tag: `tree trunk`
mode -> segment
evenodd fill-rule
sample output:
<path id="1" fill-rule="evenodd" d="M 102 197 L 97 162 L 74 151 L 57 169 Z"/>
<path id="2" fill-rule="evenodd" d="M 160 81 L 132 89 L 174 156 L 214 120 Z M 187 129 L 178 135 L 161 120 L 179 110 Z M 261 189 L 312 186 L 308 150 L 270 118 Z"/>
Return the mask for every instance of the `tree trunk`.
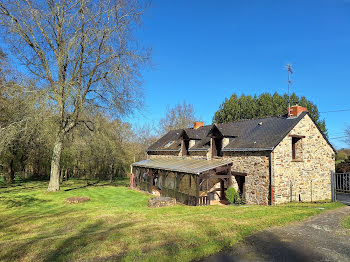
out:
<path id="1" fill-rule="evenodd" d="M 24 166 L 24 172 L 23 170 L 24 174 L 24 178 L 26 179 L 30 176 L 28 176 L 28 172 L 29 166 L 27 165 Z"/>
<path id="2" fill-rule="evenodd" d="M 50 180 L 49 185 L 47 191 L 50 192 L 59 191 L 60 187 L 60 163 L 61 153 L 63 145 L 63 136 L 59 135 L 58 135 L 55 142 L 53 152 L 51 163 L 51 167 Z"/>
<path id="3" fill-rule="evenodd" d="M 111 164 L 110 167 L 110 183 L 114 182 L 113 181 L 113 164 Z"/>
<path id="4" fill-rule="evenodd" d="M 64 180 L 64 170 L 62 167 L 60 170 L 60 183 L 62 184 Z"/>
<path id="5" fill-rule="evenodd" d="M 39 176 L 40 170 L 39 172 L 40 168 L 40 161 L 38 157 L 36 156 L 37 157 L 34 161 L 33 166 L 33 177 L 34 177 L 38 178 Z"/>
<path id="6" fill-rule="evenodd" d="M 7 179 L 8 181 L 6 182 L 11 183 L 14 181 L 15 175 L 14 169 L 13 166 L 14 161 L 12 157 L 11 159 L 8 167 L 8 179 Z"/>
<path id="7" fill-rule="evenodd" d="M 77 165 L 79 164 L 77 164 L 73 167 L 72 176 L 72 177 L 76 178 L 77 176 L 78 170 Z"/>

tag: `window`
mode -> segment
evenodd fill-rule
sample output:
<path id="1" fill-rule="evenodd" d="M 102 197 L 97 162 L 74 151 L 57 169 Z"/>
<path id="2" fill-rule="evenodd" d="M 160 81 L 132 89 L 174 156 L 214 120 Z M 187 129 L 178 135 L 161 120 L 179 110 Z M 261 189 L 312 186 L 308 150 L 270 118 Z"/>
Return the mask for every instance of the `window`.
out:
<path id="1" fill-rule="evenodd" d="M 188 148 L 189 150 L 189 140 L 182 140 L 181 144 L 182 150 L 182 156 L 184 156 L 189 155 Z"/>
<path id="2" fill-rule="evenodd" d="M 292 160 L 301 161 L 302 159 L 302 138 L 300 137 L 292 137 Z"/>
<path id="3" fill-rule="evenodd" d="M 171 141 L 164 146 L 166 148 L 167 148 L 171 146 L 175 141 Z"/>
<path id="4" fill-rule="evenodd" d="M 214 139 L 217 155 L 217 156 L 221 156 L 222 144 L 222 138 L 216 138 Z"/>
<path id="5" fill-rule="evenodd" d="M 217 156 L 221 156 L 222 150 L 221 152 L 222 148 L 222 138 L 213 138 L 211 139 L 212 147 L 212 155 L 213 157 Z"/>

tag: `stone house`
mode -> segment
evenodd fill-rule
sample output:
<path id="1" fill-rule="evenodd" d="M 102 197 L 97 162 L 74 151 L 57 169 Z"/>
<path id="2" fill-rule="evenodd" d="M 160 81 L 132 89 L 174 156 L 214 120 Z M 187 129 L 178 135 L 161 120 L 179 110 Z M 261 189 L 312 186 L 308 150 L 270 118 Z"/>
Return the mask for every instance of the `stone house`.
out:
<path id="1" fill-rule="evenodd" d="M 245 120 L 222 124 L 216 124 L 204 126 L 202 122 L 195 122 L 194 127 L 186 129 L 170 131 L 147 149 L 147 159 L 136 163 L 132 164 L 132 173 L 135 177 L 135 183 L 143 189 L 166 196 L 173 196 L 180 202 L 190 205 L 206 205 L 216 200 L 225 200 L 225 189 L 231 186 L 235 187 L 245 199 L 246 203 L 263 205 L 284 203 L 292 201 L 311 201 L 331 199 L 331 171 L 335 171 L 335 150 L 316 125 L 304 107 L 292 106 L 289 115 L 268 117 L 259 119 Z"/>

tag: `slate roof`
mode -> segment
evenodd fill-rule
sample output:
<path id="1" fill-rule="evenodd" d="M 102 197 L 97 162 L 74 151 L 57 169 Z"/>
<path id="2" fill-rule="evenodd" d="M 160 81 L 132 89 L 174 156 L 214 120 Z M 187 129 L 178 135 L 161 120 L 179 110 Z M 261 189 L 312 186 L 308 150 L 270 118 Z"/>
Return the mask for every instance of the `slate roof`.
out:
<path id="1" fill-rule="evenodd" d="M 307 113 L 308 112 L 303 112 L 297 117 L 275 116 L 257 119 L 237 121 L 229 123 L 215 124 L 224 137 L 230 137 L 230 143 L 221 150 L 224 151 L 270 151 L 282 141 L 282 140 Z M 181 147 L 181 135 L 185 132 L 189 139 L 196 140 L 196 144 L 188 150 L 190 151 L 195 151 L 208 150 L 210 146 L 210 138 L 208 134 L 213 125 L 208 125 L 195 129 L 191 128 L 180 130 L 170 131 L 147 149 L 147 151 L 156 151 L 171 150 L 179 151 Z M 171 146 L 167 147 L 167 143 L 174 141 Z M 328 143 L 332 146 L 328 141 L 325 137 Z"/>

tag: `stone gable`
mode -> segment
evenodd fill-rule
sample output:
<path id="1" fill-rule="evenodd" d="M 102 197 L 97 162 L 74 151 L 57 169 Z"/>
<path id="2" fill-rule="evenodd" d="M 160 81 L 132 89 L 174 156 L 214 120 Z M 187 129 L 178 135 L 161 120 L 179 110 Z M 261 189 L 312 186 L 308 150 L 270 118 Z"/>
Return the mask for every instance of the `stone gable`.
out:
<path id="1" fill-rule="evenodd" d="M 308 115 L 305 116 L 280 143 L 273 151 L 272 163 L 273 171 L 273 179 L 272 183 L 274 190 L 274 204 L 300 200 L 304 202 L 329 199 L 331 198 L 331 171 L 335 171 L 335 162 L 333 150 L 324 138 L 314 123 Z M 292 156 L 292 139 L 291 135 L 303 137 L 296 143 L 296 160 Z"/>

